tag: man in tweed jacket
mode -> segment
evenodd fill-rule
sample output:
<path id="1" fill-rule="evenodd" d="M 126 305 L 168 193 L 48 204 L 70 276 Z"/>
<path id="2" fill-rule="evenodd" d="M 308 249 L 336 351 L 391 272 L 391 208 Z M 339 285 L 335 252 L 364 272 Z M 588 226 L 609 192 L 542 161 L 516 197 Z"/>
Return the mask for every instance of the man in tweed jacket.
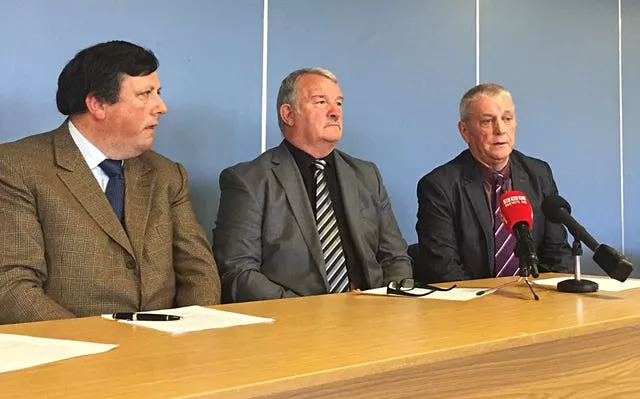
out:
<path id="1" fill-rule="evenodd" d="M 160 96 L 160 83 L 157 73 L 158 61 L 152 52 L 128 42 L 116 41 L 95 45 L 79 52 L 65 67 L 59 76 L 57 98 L 58 110 L 70 118 L 54 131 L 28 137 L 16 142 L 0 145 L 0 324 L 97 315 L 103 313 L 141 311 L 196 304 L 205 305 L 220 303 L 220 285 L 217 270 L 205 235 L 195 218 L 190 204 L 186 172 L 182 166 L 150 150 L 159 117 L 168 110 Z M 105 193 L 112 178 L 100 165 L 111 159 L 123 170 L 124 180 L 123 211 L 119 213 Z"/>

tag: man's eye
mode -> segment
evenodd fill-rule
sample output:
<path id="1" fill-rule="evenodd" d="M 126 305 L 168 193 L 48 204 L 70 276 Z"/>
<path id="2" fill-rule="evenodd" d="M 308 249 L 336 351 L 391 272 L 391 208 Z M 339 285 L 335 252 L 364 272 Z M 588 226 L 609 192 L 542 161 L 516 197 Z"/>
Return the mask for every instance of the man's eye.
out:
<path id="1" fill-rule="evenodd" d="M 318 100 L 317 99 L 316 104 L 326 104 L 326 100 Z"/>
<path id="2" fill-rule="evenodd" d="M 336 104 L 340 107 L 342 107 L 343 103 L 342 101 L 337 101 Z"/>

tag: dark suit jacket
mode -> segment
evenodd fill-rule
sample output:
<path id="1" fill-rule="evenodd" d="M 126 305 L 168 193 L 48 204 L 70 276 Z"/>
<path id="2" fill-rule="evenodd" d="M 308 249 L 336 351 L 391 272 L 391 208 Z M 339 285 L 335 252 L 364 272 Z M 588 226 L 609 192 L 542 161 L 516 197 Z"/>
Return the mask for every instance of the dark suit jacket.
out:
<path id="1" fill-rule="evenodd" d="M 417 191 L 419 208 L 416 228 L 420 247 L 420 269 L 433 282 L 486 278 L 493 276 L 494 265 L 493 224 L 482 181 L 481 170 L 469 150 L 465 150 L 453 160 L 435 169 L 420 180 Z M 546 162 L 526 156 L 517 151 L 513 151 L 510 158 L 513 189 L 524 192 L 533 207 L 533 222 L 532 236 L 542 267 L 540 271 L 571 272 L 571 249 L 567 242 L 567 232 L 562 225 L 549 222 L 542 213 L 541 204 L 546 196 L 558 193 L 550 167 Z"/>
<path id="2" fill-rule="evenodd" d="M 313 211 L 298 168 L 284 142 L 279 146 L 272 149 L 250 162 L 242 163 L 226 169 L 220 175 L 221 198 L 214 237 L 214 251 L 222 278 L 223 301 L 246 301 L 328 293 L 324 262 Z M 354 158 L 335 150 L 335 163 L 348 223 L 367 283 L 371 288 L 385 285 L 391 280 L 412 276 L 411 261 L 406 252 L 407 246 L 401 235 L 378 170 L 374 164 Z"/>
<path id="3" fill-rule="evenodd" d="M 71 136 L 66 122 L 55 131 L 34 136 L 0 146 L 0 324 L 86 316 L 125 311 L 140 311 L 195 304 L 206 305 L 219 303 L 220 293 L 219 278 L 206 236 L 195 219 L 189 199 L 186 173 L 183 167 L 151 151 L 124 162 L 125 186 L 125 229 L 121 224 Z"/>

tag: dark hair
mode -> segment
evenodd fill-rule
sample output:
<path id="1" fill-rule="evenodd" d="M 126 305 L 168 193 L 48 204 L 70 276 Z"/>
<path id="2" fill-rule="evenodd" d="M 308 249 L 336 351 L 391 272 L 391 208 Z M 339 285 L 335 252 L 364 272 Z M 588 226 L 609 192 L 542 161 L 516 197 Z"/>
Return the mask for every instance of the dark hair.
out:
<path id="1" fill-rule="evenodd" d="M 70 115 L 87 112 L 85 101 L 87 94 L 92 94 L 99 99 L 111 104 L 117 102 L 123 75 L 136 76 L 146 76 L 157 70 L 159 63 L 153 52 L 132 43 L 124 41 L 110 41 L 92 46 L 80 51 L 65 65 L 58 78 L 58 87 L 56 98 L 58 110 L 65 115 Z"/>

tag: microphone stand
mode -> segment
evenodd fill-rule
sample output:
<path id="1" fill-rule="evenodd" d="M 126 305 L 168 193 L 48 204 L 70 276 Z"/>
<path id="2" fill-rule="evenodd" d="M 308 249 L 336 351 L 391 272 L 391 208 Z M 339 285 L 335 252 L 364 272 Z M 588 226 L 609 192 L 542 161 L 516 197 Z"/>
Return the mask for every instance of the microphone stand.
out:
<path id="1" fill-rule="evenodd" d="M 574 270 L 575 278 L 561 281 L 557 285 L 557 290 L 561 292 L 574 293 L 586 293 L 598 291 L 598 283 L 588 280 L 581 279 L 580 257 L 583 253 L 581 242 L 574 238 L 572 246 L 572 254 L 574 261 Z"/>
<path id="2" fill-rule="evenodd" d="M 493 288 L 483 290 L 476 292 L 476 295 L 479 296 L 483 295 L 489 292 L 494 292 L 505 287 L 519 282 L 524 281 L 531 292 L 535 301 L 539 300 L 538 296 L 535 292 L 533 288 L 532 284 L 535 285 L 535 282 L 528 280 L 531 273 L 531 266 L 527 262 L 523 262 L 519 269 L 519 275 L 517 279 L 501 284 Z"/>
<path id="3" fill-rule="evenodd" d="M 527 264 L 523 267 L 522 265 L 520 268 L 520 275 L 519 280 L 523 278 L 525 282 L 532 294 L 534 299 L 535 299 L 536 301 L 540 299 L 534 290 L 532 284 L 536 283 L 529 280 L 530 270 L 531 266 Z"/>

